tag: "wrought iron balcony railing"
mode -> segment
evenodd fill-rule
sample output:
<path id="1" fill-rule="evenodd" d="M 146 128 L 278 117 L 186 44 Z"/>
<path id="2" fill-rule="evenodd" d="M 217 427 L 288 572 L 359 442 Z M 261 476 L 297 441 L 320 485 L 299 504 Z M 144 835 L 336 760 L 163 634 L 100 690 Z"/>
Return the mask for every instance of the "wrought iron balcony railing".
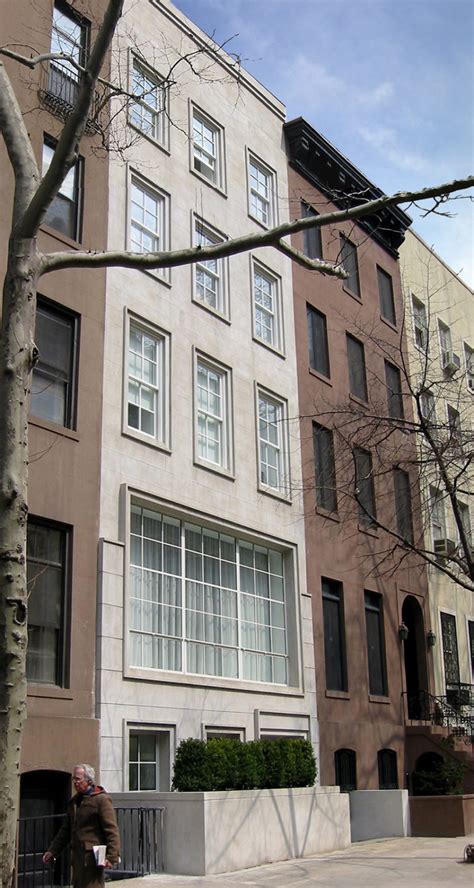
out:
<path id="1" fill-rule="evenodd" d="M 55 61 L 41 66 L 39 93 L 41 102 L 49 111 L 62 120 L 66 120 L 71 112 L 76 100 L 80 86 L 80 74 L 66 62 L 62 63 Z M 90 110 L 86 126 L 86 131 L 90 136 L 99 131 L 98 114 L 99 96 L 96 91 Z"/>
<path id="2" fill-rule="evenodd" d="M 407 717 L 409 722 L 422 722 L 442 727 L 446 727 L 452 735 L 464 740 L 468 744 L 474 743 L 474 716 L 471 709 L 465 713 L 462 707 L 456 708 L 444 697 L 431 695 L 426 690 L 420 690 L 416 694 L 408 696 L 405 691 L 402 696 L 406 698 L 407 708 Z"/>

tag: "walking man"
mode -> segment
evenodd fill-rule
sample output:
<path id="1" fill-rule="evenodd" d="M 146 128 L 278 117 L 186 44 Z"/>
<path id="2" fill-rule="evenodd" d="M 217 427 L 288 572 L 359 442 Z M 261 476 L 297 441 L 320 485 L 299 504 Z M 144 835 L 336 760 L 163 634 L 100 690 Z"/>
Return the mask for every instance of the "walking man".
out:
<path id="1" fill-rule="evenodd" d="M 43 856 L 43 864 L 51 863 L 69 843 L 71 850 L 74 888 L 102 888 L 104 881 L 104 870 L 119 861 L 120 838 L 114 809 L 110 797 L 101 786 L 95 785 L 95 773 L 93 768 L 86 764 L 79 764 L 74 769 L 72 778 L 76 793 L 69 803 L 66 820 Z M 97 866 L 93 847 L 99 845 L 106 845 L 105 866 Z"/>

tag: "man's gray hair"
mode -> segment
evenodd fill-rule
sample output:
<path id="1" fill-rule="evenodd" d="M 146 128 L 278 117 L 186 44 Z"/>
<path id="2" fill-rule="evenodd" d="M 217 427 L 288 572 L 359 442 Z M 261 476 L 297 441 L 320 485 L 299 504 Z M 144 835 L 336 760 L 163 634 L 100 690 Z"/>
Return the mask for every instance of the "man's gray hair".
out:
<path id="1" fill-rule="evenodd" d="M 83 763 L 75 765 L 75 769 L 83 769 L 85 778 L 89 784 L 93 784 L 95 780 L 95 771 L 93 767 L 88 764 Z"/>

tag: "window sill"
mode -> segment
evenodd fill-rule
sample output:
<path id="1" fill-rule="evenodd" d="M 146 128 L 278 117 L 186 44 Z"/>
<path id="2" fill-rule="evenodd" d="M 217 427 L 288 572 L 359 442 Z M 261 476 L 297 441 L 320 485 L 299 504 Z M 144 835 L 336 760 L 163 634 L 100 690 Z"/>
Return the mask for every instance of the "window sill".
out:
<path id="1" fill-rule="evenodd" d="M 254 342 L 261 346 L 262 346 L 280 358 L 286 361 L 286 354 L 280 349 L 273 345 L 258 337 L 254 334 L 252 338 Z"/>
<path id="2" fill-rule="evenodd" d="M 258 492 L 267 495 L 279 501 L 290 505 L 292 504 L 291 495 L 286 492 L 281 492 L 276 489 L 274 489 L 263 484 L 259 483 L 257 486 Z"/>
<path id="3" fill-rule="evenodd" d="M 279 223 L 271 220 L 268 224 L 264 223 L 256 217 L 252 215 L 249 210 L 248 217 L 254 222 L 262 229 L 265 231 L 269 231 L 269 230 L 274 227 Z"/>
<path id="4" fill-rule="evenodd" d="M 358 529 L 359 531 L 368 535 L 374 538 L 378 538 L 378 530 L 374 529 L 369 526 L 365 526 L 359 522 L 358 525 Z"/>
<path id="5" fill-rule="evenodd" d="M 369 702 L 374 703 L 386 705 L 390 705 L 391 701 L 389 697 L 384 695 L 377 695 L 369 694 L 368 697 Z"/>
<path id="6" fill-rule="evenodd" d="M 157 282 L 163 285 L 169 289 L 171 289 L 172 284 L 171 279 L 171 270 L 167 269 L 168 274 L 165 278 L 160 272 L 160 269 L 155 269 L 143 267 L 143 268 L 134 269 L 145 274 L 153 279 Z M 127 251 L 130 250 L 130 247 L 126 247 Z M 165 253 L 168 249 L 164 251 Z M 145 253 L 142 255 L 146 255 Z"/>
<path id="7" fill-rule="evenodd" d="M 315 511 L 316 514 L 321 516 L 321 517 L 329 519 L 337 523 L 340 523 L 340 518 L 337 512 L 333 512 L 329 510 L 327 510 L 320 506 L 316 506 Z"/>
<path id="8" fill-rule="evenodd" d="M 194 458 L 194 465 L 199 468 L 211 472 L 211 473 L 225 478 L 230 481 L 235 481 L 235 473 L 231 470 L 199 460 L 198 458 Z"/>
<path id="9" fill-rule="evenodd" d="M 224 689 L 230 689 L 234 691 L 250 692 L 267 695 L 272 694 L 277 696 L 304 697 L 302 688 L 277 684 L 270 684 L 263 682 L 253 682 L 243 679 L 232 679 L 214 676 L 178 673 L 137 667 L 125 666 L 123 674 L 126 679 L 154 682 L 157 685 L 162 683 L 206 688 L 210 687 Z"/>
<path id="10" fill-rule="evenodd" d="M 155 147 L 157 147 L 170 157 L 171 152 L 168 145 L 163 143 L 158 140 L 147 134 L 128 119 L 128 124 L 130 128 L 140 135 L 140 137 L 144 139 Z"/>
<path id="11" fill-rule="evenodd" d="M 308 367 L 308 372 L 313 376 L 332 388 L 333 384 L 329 377 L 327 377 L 323 374 L 312 367 Z"/>
<path id="12" fill-rule="evenodd" d="M 350 700 L 351 698 L 350 693 L 346 691 L 340 691 L 326 690 L 324 695 L 328 698 L 346 700 Z"/>
<path id="13" fill-rule="evenodd" d="M 204 183 L 214 191 L 221 195 L 225 199 L 227 200 L 227 195 L 225 187 L 222 187 L 214 183 L 204 175 L 200 173 L 195 169 L 191 165 L 190 169 L 190 173 L 194 176 L 200 181 Z"/>
<path id="14" fill-rule="evenodd" d="M 357 406 L 361 407 L 368 411 L 369 408 L 369 402 L 360 398 L 356 395 L 350 392 L 349 393 L 349 400 L 354 402 Z"/>
<path id="15" fill-rule="evenodd" d="M 383 323 L 393 331 L 397 333 L 399 332 L 396 323 L 391 322 L 390 320 L 386 318 L 382 315 L 380 315 L 380 319 L 382 323 Z"/>
<path id="16" fill-rule="evenodd" d="M 151 437 L 141 434 L 128 427 L 122 428 L 122 435 L 133 440 L 159 451 L 163 452 L 167 455 L 171 455 L 171 447 L 166 443 L 160 442 L 151 438 Z"/>
<path id="17" fill-rule="evenodd" d="M 342 287 L 343 291 L 346 293 L 358 303 L 362 306 L 362 298 L 353 291 L 343 284 Z"/>
<path id="18" fill-rule="evenodd" d="M 230 317 L 225 313 L 215 309 L 202 300 L 193 296 L 192 299 L 193 304 L 206 311 L 214 317 L 230 326 L 231 322 Z"/>
<path id="19" fill-rule="evenodd" d="M 51 686 L 40 684 L 36 684 L 28 682 L 27 687 L 27 696 L 32 697 L 56 699 L 73 700 L 73 695 L 70 689 L 63 688 L 56 686 Z"/>
<path id="20" fill-rule="evenodd" d="M 75 250 L 80 250 L 84 249 L 82 242 L 74 239 L 57 230 L 46 224 L 40 224 L 40 231 L 54 238 L 65 245 Z"/>
<path id="21" fill-rule="evenodd" d="M 66 438 L 76 441 L 80 441 L 80 437 L 77 431 L 64 427 L 51 421 L 35 417 L 29 417 L 28 421 L 29 425 L 49 431 Z"/>

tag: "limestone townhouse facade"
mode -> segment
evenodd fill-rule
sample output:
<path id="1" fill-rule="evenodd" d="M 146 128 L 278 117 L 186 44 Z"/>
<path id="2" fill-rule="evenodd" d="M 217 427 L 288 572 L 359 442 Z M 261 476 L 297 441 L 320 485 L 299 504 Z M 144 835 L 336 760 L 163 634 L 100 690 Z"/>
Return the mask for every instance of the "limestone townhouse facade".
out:
<path id="1" fill-rule="evenodd" d="M 286 736 L 310 738 L 318 752 L 311 602 L 306 589 L 304 528 L 301 500 L 301 472 L 291 262 L 276 250 L 260 251 L 160 272 L 113 269 L 107 271 L 101 457 L 96 714 L 100 722 L 100 778 L 110 791 L 169 790 L 175 746 L 186 737 L 230 736 L 245 739 Z M 122 122 L 131 146 L 124 156 L 110 158 L 108 248 L 177 249 L 260 231 L 289 218 L 286 153 L 282 133 L 285 110 L 280 102 L 221 50 L 209 55 L 204 34 L 168 2 L 125 3 L 124 19 L 112 54 L 136 97 Z M 182 56 L 193 58 L 194 75 Z"/>

